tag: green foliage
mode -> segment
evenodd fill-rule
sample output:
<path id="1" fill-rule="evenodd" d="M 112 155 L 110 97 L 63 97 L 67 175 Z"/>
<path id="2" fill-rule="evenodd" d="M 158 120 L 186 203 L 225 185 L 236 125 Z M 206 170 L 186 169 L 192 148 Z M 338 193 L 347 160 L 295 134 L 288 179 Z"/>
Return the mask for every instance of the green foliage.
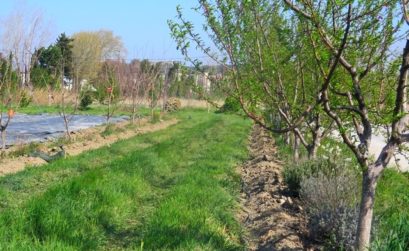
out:
<path id="1" fill-rule="evenodd" d="M 224 103 L 222 107 L 218 110 L 218 112 L 223 113 L 235 113 L 241 110 L 241 106 L 239 100 L 238 102 L 237 98 L 231 96 L 226 98 Z"/>
<path id="2" fill-rule="evenodd" d="M 318 153 L 320 157 L 316 159 L 297 162 L 290 161 L 286 163 L 283 173 L 284 180 L 288 186 L 290 192 L 298 197 L 301 182 L 307 178 L 314 177 L 320 173 L 326 176 L 331 176 L 338 170 L 342 168 L 349 170 L 357 175 L 360 175 L 360 170 L 357 166 L 357 164 L 352 157 L 352 155 L 345 146 L 333 140 L 328 139 L 319 149 Z M 291 150 L 287 149 L 283 154 L 291 159 Z M 351 159 L 347 157 L 351 155 Z"/>
<path id="3" fill-rule="evenodd" d="M 45 113 L 54 114 L 58 114 L 60 110 L 59 105 L 50 105 L 52 106 L 44 105 L 37 105 L 31 104 L 27 107 L 19 109 L 19 112 L 27 114 L 41 114 Z M 76 111 L 77 114 L 90 115 L 106 115 L 106 106 L 98 104 L 91 104 L 87 110 L 80 110 Z M 117 106 L 117 110 L 115 111 L 117 115 L 123 115 L 130 116 L 132 111 L 125 106 Z M 141 116 L 150 116 L 151 110 L 144 107 L 137 109 Z M 71 103 L 66 107 L 69 112 L 73 112 L 76 108 Z"/>
<path id="4" fill-rule="evenodd" d="M 181 68 L 176 72 L 181 75 L 178 75 L 172 76 L 171 80 L 172 80 L 169 87 L 169 96 L 189 98 L 191 98 L 192 92 L 194 85 L 195 81 L 194 80 L 194 76 L 191 71 L 190 71 L 185 68 Z"/>
<path id="5" fill-rule="evenodd" d="M 58 83 L 61 83 L 61 76 L 63 73 L 65 78 L 72 78 L 72 39 L 68 38 L 63 32 L 57 39 L 55 43 L 51 45 L 46 48 L 44 47 L 38 49 L 35 53 L 36 62 L 31 70 L 31 80 L 36 87 L 44 88 L 46 87 L 59 88 Z"/>
<path id="6" fill-rule="evenodd" d="M 388 221 L 388 225 L 384 230 L 385 232 L 382 237 L 378 237 L 374 242 L 371 249 L 373 251 L 393 250 L 396 251 L 404 251 L 409 250 L 409 218 L 406 216 L 401 216 L 396 219 L 392 221 Z"/>
<path id="7" fill-rule="evenodd" d="M 40 67 L 33 67 L 33 68 L 31 71 L 31 80 L 33 83 L 34 87 L 39 88 L 46 88 L 49 86 L 54 87 L 56 86 L 56 82 L 53 76 L 49 73 L 47 69 Z"/>
<path id="8" fill-rule="evenodd" d="M 80 104 L 80 108 L 81 110 L 85 110 L 89 109 L 89 107 L 93 102 L 93 96 L 91 92 L 87 91 L 85 91 L 80 95 L 81 97 Z"/>
<path id="9" fill-rule="evenodd" d="M 73 52 L 72 52 L 74 39 L 70 38 L 64 33 L 60 34 L 56 41 L 55 46 L 59 48 L 60 50 L 64 68 L 64 76 L 70 79 L 72 78 L 73 70 Z"/>
<path id="10" fill-rule="evenodd" d="M 13 58 L 11 53 L 8 58 L 3 58 L 0 54 L 0 86 L 1 84 L 0 93 L 0 98 L 3 105 L 14 103 L 18 103 L 18 99 L 19 95 L 18 94 L 20 90 L 20 78 L 18 72 L 14 70 L 12 64 Z"/>
<path id="11" fill-rule="evenodd" d="M 300 163 L 292 163 L 286 165 L 283 172 L 284 180 L 289 190 L 293 195 L 298 196 L 300 191 L 301 185 L 302 180 L 318 175 L 321 172 L 327 173 L 336 165 L 329 160 L 321 159 L 315 160 L 307 160 Z"/>
<path id="12" fill-rule="evenodd" d="M 49 47 L 45 48 L 41 48 L 37 51 L 38 59 L 38 66 L 43 68 L 46 69 L 51 74 L 57 77 L 58 77 L 62 69 L 63 60 L 62 55 L 61 49 L 58 46 L 54 45 L 50 45 Z"/>
<path id="13" fill-rule="evenodd" d="M 28 107 L 32 101 L 32 97 L 25 91 L 21 91 L 20 98 L 19 107 L 22 108 Z"/>
<path id="14" fill-rule="evenodd" d="M 408 209 L 409 201 L 409 173 L 401 173 L 395 170 L 386 169 L 379 181 L 378 188 L 376 195 L 375 214 L 375 218 L 377 222 L 375 226 L 374 243 L 374 250 L 408 250 L 409 236 L 409 213 Z"/>

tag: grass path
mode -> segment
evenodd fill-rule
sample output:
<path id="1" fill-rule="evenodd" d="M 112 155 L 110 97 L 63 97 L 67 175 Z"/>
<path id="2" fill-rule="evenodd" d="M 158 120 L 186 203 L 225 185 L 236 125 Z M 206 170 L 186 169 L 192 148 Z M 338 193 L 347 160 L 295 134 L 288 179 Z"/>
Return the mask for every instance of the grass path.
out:
<path id="1" fill-rule="evenodd" d="M 203 111 L 181 111 L 177 116 L 182 122 L 165 130 L 118 142 L 110 146 L 95 150 L 39 168 L 32 168 L 20 173 L 0 178 L 1 213 L 0 218 L 0 249 L 21 250 L 141 250 L 195 250 L 232 250 L 243 249 L 241 228 L 234 218 L 234 211 L 239 190 L 239 178 L 235 172 L 235 166 L 247 157 L 246 144 L 250 122 L 236 116 L 209 114 Z"/>

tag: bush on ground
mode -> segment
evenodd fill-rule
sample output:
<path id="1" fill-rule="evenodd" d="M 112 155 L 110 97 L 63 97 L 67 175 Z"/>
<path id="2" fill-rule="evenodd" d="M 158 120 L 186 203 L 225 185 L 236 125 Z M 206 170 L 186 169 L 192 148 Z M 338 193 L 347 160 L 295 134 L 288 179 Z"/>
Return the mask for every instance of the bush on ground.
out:
<path id="1" fill-rule="evenodd" d="M 224 104 L 218 111 L 220 113 L 233 113 L 238 112 L 241 108 L 240 102 L 235 98 L 230 96 L 226 98 Z"/>
<path id="2" fill-rule="evenodd" d="M 357 195 L 359 190 L 358 180 L 355 173 L 352 171 L 334 164 L 332 171 L 325 170 L 325 172 L 320 171 L 317 175 L 302 179 L 300 186 L 300 196 L 304 204 L 305 210 L 308 220 L 307 226 L 311 237 L 315 240 L 327 243 L 329 247 L 334 250 L 352 250 L 355 242 L 355 237 L 357 225 L 358 213 Z"/>
<path id="3" fill-rule="evenodd" d="M 81 95 L 80 105 L 80 109 L 83 110 L 87 110 L 89 106 L 90 105 L 94 102 L 93 101 L 92 93 L 88 92 L 86 92 Z"/>
<path id="4" fill-rule="evenodd" d="M 350 170 L 355 173 L 358 173 L 358 169 L 355 162 L 351 159 L 345 158 L 342 149 L 337 145 L 332 143 L 320 149 L 321 153 L 319 158 L 310 160 L 306 160 L 299 162 L 291 162 L 286 164 L 283 171 L 284 181 L 286 184 L 290 193 L 294 196 L 298 196 L 301 185 L 302 180 L 313 176 L 317 176 L 320 172 L 326 175 L 331 175 L 335 170 L 340 169 L 346 169 Z M 283 152 L 284 155 L 289 155 L 289 153 L 287 152 Z M 287 151 L 292 151 L 288 149 L 287 149 Z"/>
<path id="5" fill-rule="evenodd" d="M 284 180 L 288 188 L 290 193 L 295 196 L 298 196 L 301 188 L 301 183 L 303 179 L 307 179 L 312 176 L 316 176 L 319 172 L 323 172 L 328 173 L 336 164 L 326 159 L 317 159 L 315 160 L 307 160 L 303 162 L 299 163 L 292 163 L 285 166 L 283 174 L 284 176 Z"/>
<path id="6" fill-rule="evenodd" d="M 181 107 L 181 101 L 179 99 L 175 98 L 169 98 L 166 103 L 165 106 L 165 111 L 170 112 L 176 111 L 180 109 Z"/>
<path id="7" fill-rule="evenodd" d="M 284 169 L 284 180 L 290 193 L 300 197 L 304 205 L 304 210 L 307 220 L 307 225 L 311 238 L 322 243 L 326 244 L 329 250 L 351 250 L 354 244 L 358 218 L 359 174 L 353 162 L 345 159 L 340 148 L 333 145 L 320 149 L 324 151 L 320 158 L 313 160 L 308 160 L 298 163 L 287 164 Z"/>

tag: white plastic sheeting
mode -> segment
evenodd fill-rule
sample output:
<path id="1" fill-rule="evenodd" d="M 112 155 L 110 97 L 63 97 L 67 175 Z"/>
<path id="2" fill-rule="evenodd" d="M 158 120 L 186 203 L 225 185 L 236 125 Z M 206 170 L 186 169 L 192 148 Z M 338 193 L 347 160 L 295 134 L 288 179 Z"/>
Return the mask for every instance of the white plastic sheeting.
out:
<path id="1" fill-rule="evenodd" d="M 59 115 L 44 114 L 38 115 L 18 114 L 14 116 L 6 130 L 6 143 L 8 146 L 20 143 L 27 143 L 36 141 L 39 142 L 57 138 L 61 136 L 65 133 L 65 127 L 63 117 Z M 69 126 L 69 131 L 75 131 L 101 125 L 106 123 L 106 116 L 82 115 L 73 115 L 67 117 L 70 119 Z M 130 118 L 126 116 L 122 116 L 118 117 L 114 117 L 110 118 L 110 123 L 115 123 L 127 120 Z M 7 119 L 7 115 L 4 115 L 3 119 Z"/>

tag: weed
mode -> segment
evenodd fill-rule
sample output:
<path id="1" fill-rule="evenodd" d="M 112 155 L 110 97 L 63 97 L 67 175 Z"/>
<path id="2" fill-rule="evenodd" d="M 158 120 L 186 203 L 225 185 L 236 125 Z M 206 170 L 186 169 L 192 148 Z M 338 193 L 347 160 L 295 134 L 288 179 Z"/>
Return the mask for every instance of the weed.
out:
<path id="1" fill-rule="evenodd" d="M 15 150 L 11 152 L 10 153 L 9 155 L 13 157 L 26 156 L 27 156 L 37 150 L 39 146 L 39 143 L 37 142 L 32 142 L 28 144 L 25 144 L 17 145 Z"/>

